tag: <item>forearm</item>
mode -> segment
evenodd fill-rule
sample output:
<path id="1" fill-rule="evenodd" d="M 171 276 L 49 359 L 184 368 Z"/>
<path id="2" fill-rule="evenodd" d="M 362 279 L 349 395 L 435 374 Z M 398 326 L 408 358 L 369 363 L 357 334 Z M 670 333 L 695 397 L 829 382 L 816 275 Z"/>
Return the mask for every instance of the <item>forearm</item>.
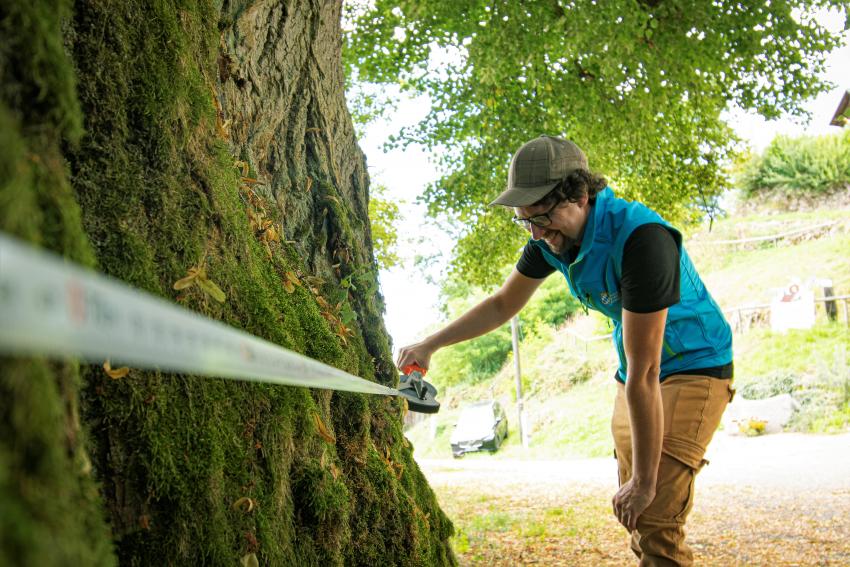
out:
<path id="1" fill-rule="evenodd" d="M 423 341 L 434 350 L 483 335 L 499 327 L 505 323 L 519 311 L 519 307 L 513 309 L 508 306 L 497 296 L 490 296 L 462 316 L 443 328 L 428 337 Z"/>
<path id="2" fill-rule="evenodd" d="M 657 473 L 662 450 L 664 425 L 664 418 L 658 371 L 657 367 L 640 371 L 643 373 L 634 375 L 630 372 L 626 384 L 626 397 L 631 424 L 633 459 L 633 481 L 635 485 L 654 489 L 657 478 Z"/>

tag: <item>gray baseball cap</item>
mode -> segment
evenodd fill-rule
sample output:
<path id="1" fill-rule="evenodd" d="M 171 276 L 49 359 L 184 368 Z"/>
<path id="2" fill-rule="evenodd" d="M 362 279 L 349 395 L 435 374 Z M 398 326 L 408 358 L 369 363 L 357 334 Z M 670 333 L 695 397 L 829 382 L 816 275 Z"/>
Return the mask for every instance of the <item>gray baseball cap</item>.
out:
<path id="1" fill-rule="evenodd" d="M 549 192 L 570 173 L 579 169 L 587 169 L 587 158 L 579 147 L 570 141 L 557 137 L 543 135 L 524 144 L 514 155 L 509 168 L 507 188 L 489 205 L 500 205 L 514 207 L 525 207 L 537 202 Z"/>

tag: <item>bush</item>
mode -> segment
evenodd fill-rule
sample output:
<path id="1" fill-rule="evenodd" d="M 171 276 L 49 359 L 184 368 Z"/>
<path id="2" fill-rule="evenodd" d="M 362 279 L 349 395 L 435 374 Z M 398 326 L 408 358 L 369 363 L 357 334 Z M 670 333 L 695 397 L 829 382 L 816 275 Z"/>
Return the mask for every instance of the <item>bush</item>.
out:
<path id="1" fill-rule="evenodd" d="M 788 430 L 813 433 L 841 431 L 850 424 L 850 378 L 839 370 L 840 366 L 836 364 L 836 368 L 821 368 L 812 376 L 802 376 L 786 371 L 779 371 L 768 374 L 754 381 L 738 386 L 738 394 L 747 399 L 763 399 L 782 394 L 790 394 L 801 405 L 786 426 Z M 751 423 L 741 429 L 747 435 L 759 435 L 758 428 Z"/>
<path id="2" fill-rule="evenodd" d="M 794 374 L 783 371 L 779 371 L 767 375 L 761 378 L 757 381 L 750 382 L 738 387 L 738 394 L 746 399 L 753 400 L 763 399 L 783 394 L 793 394 L 795 389 L 798 388 L 801 381 L 800 377 Z"/>
<path id="3" fill-rule="evenodd" d="M 496 374 L 501 368 L 512 349 L 510 325 L 505 325 L 500 328 L 478 338 L 453 345 L 447 348 L 437 351 L 433 356 L 431 364 L 433 370 L 429 377 L 433 381 L 443 386 L 465 383 L 475 384 Z"/>
<path id="4" fill-rule="evenodd" d="M 749 199 L 762 196 L 813 197 L 825 195 L 841 189 L 850 185 L 850 131 L 841 134 L 813 137 L 807 136 L 796 138 L 777 136 L 761 155 L 754 155 L 741 165 L 737 180 L 745 198 Z"/>
<path id="5" fill-rule="evenodd" d="M 511 327 L 507 324 L 483 336 L 448 347 L 437 352 L 432 358 L 430 379 L 442 387 L 465 383 L 474 384 L 490 378 L 501 369 L 512 350 Z M 561 324 L 581 306 L 571 295 L 563 277 L 556 273 L 547 278 L 520 314 L 520 339 L 542 332 L 544 328 L 554 328 Z M 447 319 L 454 320 L 486 297 L 487 293 L 464 282 L 455 280 L 444 284 L 443 293 L 446 300 L 445 312 Z"/>

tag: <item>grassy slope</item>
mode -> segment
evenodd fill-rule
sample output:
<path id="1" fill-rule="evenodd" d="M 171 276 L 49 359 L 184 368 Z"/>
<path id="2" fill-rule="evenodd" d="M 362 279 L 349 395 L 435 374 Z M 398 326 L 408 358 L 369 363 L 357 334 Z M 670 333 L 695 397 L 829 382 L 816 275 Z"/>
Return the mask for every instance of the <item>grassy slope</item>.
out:
<path id="1" fill-rule="evenodd" d="M 407 432 L 416 449 L 417 458 L 450 458 L 449 439 L 462 402 L 494 396 L 505 404 L 512 435 L 498 455 L 502 458 L 553 458 L 610 455 L 613 448 L 608 427 L 615 386 L 611 378 L 616 364 L 608 340 L 584 345 L 562 330 L 545 336 L 528 338 L 522 343 L 521 358 L 526 395 L 525 406 L 532 436 L 529 450 L 523 450 L 516 433 L 515 378 L 511 360 L 495 378 L 473 387 L 448 389 L 442 396 L 446 407 L 436 417 L 416 425 Z M 786 286 L 792 276 L 804 281 L 811 277 L 832 278 L 836 294 L 850 294 L 850 209 L 760 216 L 752 215 L 718 221 L 710 234 L 691 236 L 706 241 L 769 235 L 835 220 L 841 225 L 830 236 L 793 245 L 769 246 L 736 252 L 726 245 L 689 245 L 692 257 L 717 301 L 725 308 L 751 303 L 769 303 L 773 289 Z M 850 349 L 850 330 L 842 323 L 827 324 L 820 307 L 818 326 L 810 331 L 794 331 L 782 336 L 760 328 L 735 336 L 736 380 L 740 386 L 786 372 L 810 381 L 834 381 L 847 372 Z M 803 425 L 810 430 L 836 430 L 850 425 L 850 408 Z M 583 318 L 570 325 L 586 336 L 607 332 L 607 324 L 595 318 Z M 492 458 L 484 453 L 464 458 Z"/>

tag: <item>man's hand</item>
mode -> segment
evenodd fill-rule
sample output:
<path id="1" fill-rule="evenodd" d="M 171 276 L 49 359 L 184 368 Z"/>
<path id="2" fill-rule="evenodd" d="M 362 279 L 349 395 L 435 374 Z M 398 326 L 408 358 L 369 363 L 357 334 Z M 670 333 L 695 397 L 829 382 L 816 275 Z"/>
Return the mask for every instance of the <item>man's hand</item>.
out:
<path id="1" fill-rule="evenodd" d="M 620 523 L 626 527 L 630 532 L 636 529 L 638 518 L 651 503 L 655 497 L 655 487 L 639 487 L 633 483 L 633 479 L 631 479 L 623 484 L 615 495 L 612 500 L 614 513 Z"/>
<path id="2" fill-rule="evenodd" d="M 427 370 L 428 368 L 431 356 L 436 349 L 432 348 L 425 340 L 424 341 L 403 347 L 402 347 L 399 352 L 396 364 L 400 370 L 407 366 L 413 364 L 417 365 Z"/>

